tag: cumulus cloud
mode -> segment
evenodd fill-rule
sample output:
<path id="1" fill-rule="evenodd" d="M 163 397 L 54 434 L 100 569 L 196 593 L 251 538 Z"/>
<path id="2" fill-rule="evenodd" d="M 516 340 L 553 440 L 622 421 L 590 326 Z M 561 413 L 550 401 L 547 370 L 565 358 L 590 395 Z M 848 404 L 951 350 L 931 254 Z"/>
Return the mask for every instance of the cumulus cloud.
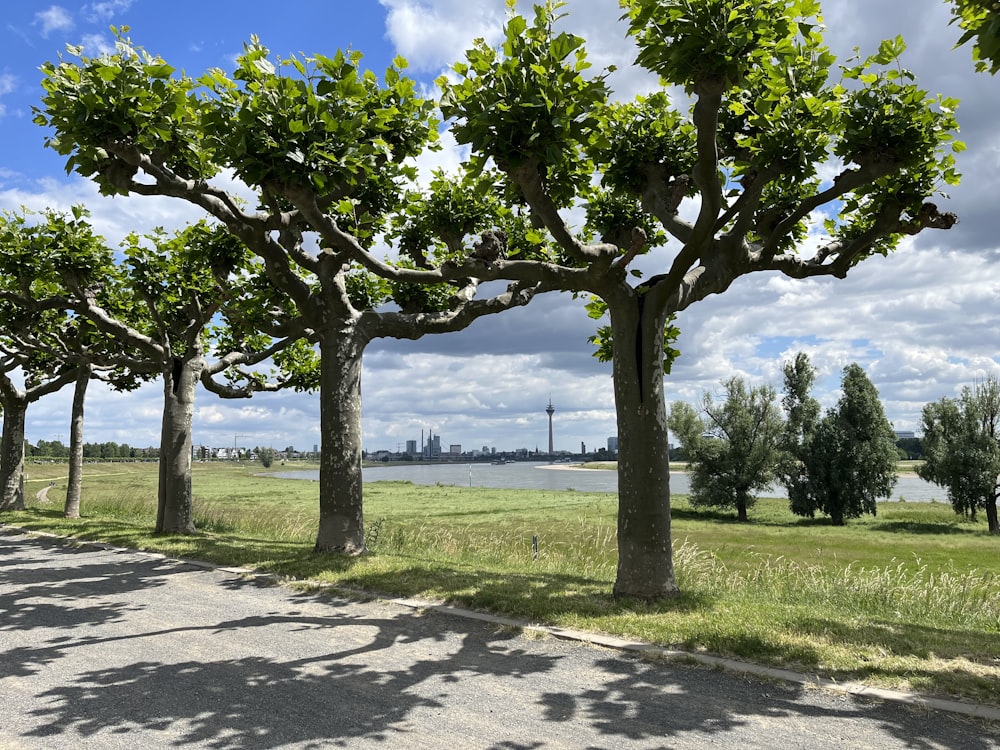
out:
<path id="1" fill-rule="evenodd" d="M 116 17 L 130 8 L 133 3 L 132 0 L 103 0 L 100 2 L 92 3 L 84 6 L 82 11 L 90 21 L 102 23 L 110 22 Z"/>
<path id="2" fill-rule="evenodd" d="M 386 32 L 398 52 L 418 71 L 432 71 L 445 68 L 459 59 L 475 38 L 482 38 L 491 43 L 499 41 L 506 8 L 502 0 L 489 0 L 485 2 L 468 2 L 464 0 L 379 0 L 387 11 Z"/>
<path id="3" fill-rule="evenodd" d="M 74 27 L 74 23 L 71 13 L 61 6 L 54 5 L 46 9 L 35 14 L 35 24 L 40 27 L 42 37 L 47 38 L 52 32 L 59 31 L 66 31 L 70 30 Z"/>

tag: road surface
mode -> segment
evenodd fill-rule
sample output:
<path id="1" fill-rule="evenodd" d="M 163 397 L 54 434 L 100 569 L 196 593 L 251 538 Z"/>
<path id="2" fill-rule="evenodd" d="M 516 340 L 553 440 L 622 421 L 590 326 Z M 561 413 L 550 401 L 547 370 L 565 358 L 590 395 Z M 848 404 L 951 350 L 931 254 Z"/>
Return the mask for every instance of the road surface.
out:
<path id="1" fill-rule="evenodd" d="M 781 682 L 756 679 L 702 666 L 651 661 L 558 638 L 526 636 L 515 628 L 387 603 L 298 593 L 262 579 L 128 551 L 73 546 L 0 528 L 0 748 L 199 748 L 249 750 L 268 748 L 469 748 L 499 750 L 618 748 L 743 748 L 792 749 L 895 748 L 983 750 L 1000 747 L 1000 726 L 976 719 Z"/>

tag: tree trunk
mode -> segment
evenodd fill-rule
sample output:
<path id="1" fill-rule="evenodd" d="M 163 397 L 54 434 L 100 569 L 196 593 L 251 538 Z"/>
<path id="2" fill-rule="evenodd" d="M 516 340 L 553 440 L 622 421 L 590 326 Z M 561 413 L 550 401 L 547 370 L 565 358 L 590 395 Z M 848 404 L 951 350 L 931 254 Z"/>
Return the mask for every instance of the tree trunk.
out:
<path id="1" fill-rule="evenodd" d="M 79 518 L 82 484 L 84 404 L 85 398 L 92 372 L 91 366 L 81 365 L 78 371 L 73 398 L 71 416 L 69 456 L 68 485 L 64 509 L 64 518 Z"/>
<path id="2" fill-rule="evenodd" d="M 321 359 L 320 411 L 321 446 L 320 467 L 320 517 L 315 552 L 339 552 L 357 556 L 365 552 L 363 517 L 363 491 L 361 465 L 362 441 L 361 412 L 361 370 L 364 345 L 356 331 L 327 330 L 320 339 Z"/>
<path id="3" fill-rule="evenodd" d="M 997 500 L 995 497 L 993 500 L 986 503 L 985 509 L 987 517 L 989 533 L 993 535 L 1000 534 L 1000 520 L 998 520 L 998 513 Z"/>
<path id="4" fill-rule="evenodd" d="M 24 447 L 25 422 L 27 405 L 26 400 L 6 398 L 3 404 L 3 429 L 0 441 L 0 488 L 2 492 L 0 499 L 0 510 L 23 510 L 25 506 Z"/>
<path id="5" fill-rule="evenodd" d="M 171 370 L 163 373 L 164 396 L 159 465 L 158 510 L 155 531 L 159 533 L 188 534 L 196 532 L 193 517 L 193 500 L 191 474 L 192 468 L 192 425 L 196 388 L 205 362 L 199 350 L 183 358 L 174 356 Z"/>
<path id="6" fill-rule="evenodd" d="M 748 504 L 745 498 L 742 497 L 737 500 L 736 504 L 739 522 L 748 522 Z"/>
<path id="7" fill-rule="evenodd" d="M 618 566 L 613 595 L 649 600 L 678 595 L 678 589 L 673 569 L 670 529 L 669 447 L 663 384 L 663 330 L 665 316 L 643 311 L 642 296 L 608 301 L 613 333 L 613 368 L 619 441 L 618 481 L 619 489 L 618 528 Z"/>

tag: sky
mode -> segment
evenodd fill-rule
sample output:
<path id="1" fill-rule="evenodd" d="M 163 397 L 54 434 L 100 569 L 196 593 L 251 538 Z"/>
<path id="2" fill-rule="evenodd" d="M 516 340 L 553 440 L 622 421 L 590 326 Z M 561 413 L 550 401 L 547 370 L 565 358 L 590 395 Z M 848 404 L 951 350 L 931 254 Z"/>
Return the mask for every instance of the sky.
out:
<path id="1" fill-rule="evenodd" d="M 780 392 L 783 364 L 804 350 L 820 372 L 814 394 L 826 408 L 836 404 L 842 368 L 858 362 L 878 389 L 888 417 L 898 431 L 918 431 L 922 406 L 987 376 L 1000 376 L 1000 247 L 996 218 L 1000 198 L 1000 78 L 974 72 L 970 48 L 953 49 L 959 35 L 943 0 L 825 0 L 826 41 L 842 62 L 856 49 L 872 54 L 882 39 L 903 35 L 908 47 L 902 61 L 928 92 L 959 98 L 960 137 L 969 148 L 957 157 L 964 182 L 937 203 L 959 215 L 960 223 L 949 232 L 929 230 L 905 242 L 887 258 L 875 257 L 854 268 L 847 279 L 792 280 L 776 274 L 758 274 L 738 280 L 727 292 L 695 304 L 678 316 L 680 355 L 665 383 L 667 399 L 695 403 L 735 374 L 754 386 L 768 383 Z M 88 206 L 97 229 L 114 245 L 128 232 L 179 226 L 202 217 L 198 210 L 175 198 L 101 197 L 90 182 L 65 172 L 63 159 L 44 146 L 45 131 L 30 120 L 41 93 L 39 67 L 73 43 L 92 56 L 112 47 L 111 26 L 128 26 L 131 40 L 192 76 L 217 66 L 227 70 L 253 34 L 277 56 L 332 54 L 339 48 L 362 51 L 365 65 L 379 74 L 397 54 L 409 60 L 409 73 L 432 95 L 434 79 L 461 57 L 475 37 L 499 41 L 506 10 L 504 0 L 299 0 L 285 13 L 273 2 L 123 0 L 56 4 L 25 0 L 7 5 L 0 43 L 0 209 Z M 463 332 L 407 341 L 381 340 L 367 347 L 363 375 L 363 425 L 365 450 L 397 450 L 433 431 L 445 447 L 546 450 L 548 442 L 547 404 L 553 404 L 555 450 L 598 449 L 617 433 L 610 366 L 596 361 L 587 340 L 595 324 L 569 295 L 545 295 L 523 309 L 482 319 Z M 260 394 L 247 401 L 223 401 L 204 391 L 198 393 L 194 421 L 194 444 L 311 448 L 319 442 L 318 394 Z M 585 37 L 594 68 L 618 67 L 610 82 L 620 99 L 651 90 L 657 82 L 632 65 L 635 49 L 625 35 L 617 0 L 568 0 L 565 27 Z M 92 386 L 87 405 L 85 440 L 145 446 L 158 444 L 162 388 L 153 383 L 127 395 Z M 27 440 L 68 440 L 70 388 L 33 404 L 28 411 Z M 424 174 L 434 167 L 455 168 L 464 155 L 446 135 L 444 150 L 420 162 Z M 530 15 L 531 5 L 521 0 L 519 11 Z"/>

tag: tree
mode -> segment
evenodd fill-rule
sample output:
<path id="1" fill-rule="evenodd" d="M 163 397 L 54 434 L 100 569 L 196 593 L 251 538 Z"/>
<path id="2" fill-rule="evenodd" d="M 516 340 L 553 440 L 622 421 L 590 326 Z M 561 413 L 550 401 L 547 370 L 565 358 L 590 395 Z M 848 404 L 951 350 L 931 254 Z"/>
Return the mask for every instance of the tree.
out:
<path id="1" fill-rule="evenodd" d="M 897 456 L 894 431 L 886 418 L 876 389 L 860 366 L 852 364 L 843 369 L 842 394 L 835 408 L 830 410 L 808 431 L 802 443 L 795 448 L 798 465 L 789 488 L 790 508 L 797 515 L 812 517 L 818 512 L 829 516 L 834 525 L 844 525 L 845 519 L 858 517 L 864 514 L 876 515 L 878 498 L 889 498 L 896 481 Z"/>
<path id="2" fill-rule="evenodd" d="M 672 106 L 665 89 L 626 103 L 611 103 L 605 75 L 589 76 L 583 39 L 557 29 L 559 2 L 536 6 L 533 22 L 512 14 L 499 50 L 480 40 L 454 69 L 454 79 L 441 77 L 441 109 L 459 143 L 471 146 L 470 169 L 481 170 L 492 160 L 504 176 L 504 194 L 515 210 L 525 210 L 536 237 L 546 229 L 559 251 L 547 257 L 510 257 L 496 265 L 500 278 L 545 279 L 562 290 L 599 296 L 610 314 L 613 375 L 620 441 L 617 594 L 648 599 L 677 594 L 671 554 L 668 436 L 664 395 L 664 332 L 670 317 L 752 273 L 772 272 L 796 279 L 845 276 L 864 259 L 892 251 L 901 237 L 930 228 L 950 228 L 957 219 L 928 200 L 942 185 L 955 183 L 954 100 L 929 97 L 899 64 L 903 40 L 886 40 L 870 58 L 848 60 L 837 83 L 827 81 L 835 58 L 823 44 L 818 3 L 782 0 L 741 4 L 726 0 L 624 0 L 631 35 L 639 46 L 637 64 L 659 76 L 665 85 L 682 87 L 693 102 L 685 113 Z M 633 267 L 637 256 L 669 242 L 672 249 L 658 273 L 644 277 Z M 808 254 L 802 244 L 810 217 L 825 227 L 826 235 Z M 580 203 L 587 209 L 588 225 L 582 234 L 567 223 L 565 210 Z M 681 204 L 693 198 L 693 222 L 681 216 Z"/>
<path id="3" fill-rule="evenodd" d="M 786 416 L 784 429 L 781 438 L 781 456 L 779 462 L 778 475 L 787 492 L 791 512 L 801 515 L 812 516 L 816 505 L 809 476 L 806 470 L 807 463 L 821 415 L 820 403 L 810 395 L 815 381 L 816 372 L 806 354 L 799 352 L 794 361 L 784 363 L 784 391 L 782 406 Z"/>
<path id="4" fill-rule="evenodd" d="M 990 377 L 970 387 L 965 387 L 957 400 L 946 398 L 924 406 L 922 418 L 924 461 L 917 471 L 921 478 L 944 487 L 956 512 L 975 519 L 978 510 L 985 510 L 988 526 L 990 534 L 1000 534 L 997 505 L 1000 494 L 1000 380 Z"/>
<path id="5" fill-rule="evenodd" d="M 410 161 L 433 145 L 438 133 L 432 103 L 416 95 L 415 83 L 401 74 L 406 61 L 396 60 L 381 79 L 360 67 L 361 54 L 354 52 L 274 62 L 256 37 L 246 45 L 231 78 L 217 68 L 194 80 L 118 36 L 115 53 L 89 59 L 70 49 L 77 61 L 44 64 L 44 96 L 35 121 L 53 129 L 47 144 L 68 158 L 66 167 L 94 180 L 105 194 L 171 195 L 199 206 L 228 228 L 264 265 L 259 275 L 283 297 L 260 317 L 307 329 L 320 354 L 320 517 L 315 550 L 359 554 L 365 551 L 361 470 L 361 362 L 366 345 L 380 337 L 413 338 L 465 328 L 479 317 L 527 303 L 543 286 L 534 281 L 515 283 L 493 297 L 477 298 L 480 281 L 489 277 L 489 252 L 497 243 L 473 244 L 477 234 L 497 227 L 485 181 L 468 181 L 451 191 L 452 211 L 435 213 L 423 226 L 443 240 L 431 247 L 407 248 L 412 261 L 404 275 L 373 252 L 378 237 L 409 203 L 401 184 L 416 175 Z M 226 171 L 256 193 L 250 210 L 242 196 L 212 178 Z M 393 289 L 372 273 L 393 277 Z M 395 292 L 399 309 L 384 307 Z M 476 262 L 463 262 L 478 251 Z"/>
<path id="6" fill-rule="evenodd" d="M 978 71 L 988 71 L 994 76 L 1000 69 L 1000 4 L 993 0 L 952 0 L 952 23 L 958 23 L 963 32 L 956 46 L 960 46 L 973 41 L 973 57 Z"/>
<path id="7" fill-rule="evenodd" d="M 22 222 L 6 222 L 6 238 L 31 252 L 3 262 L 24 269 L 31 281 L 12 284 L 2 292 L 5 301 L 33 312 L 32 319 L 38 321 L 37 309 L 56 316 L 72 310 L 71 322 L 39 341 L 37 322 L 31 324 L 36 330 L 21 337 L 29 349 L 74 366 L 78 374 L 71 443 L 72 468 L 82 463 L 82 389 L 98 362 L 109 372 L 104 376 L 118 389 L 134 388 L 141 379 L 160 378 L 165 385 L 156 530 L 173 533 L 194 532 L 191 484 L 191 426 L 195 389 L 199 382 L 221 394 L 234 397 L 286 386 L 306 386 L 304 370 L 269 381 L 258 374 L 237 369 L 281 356 L 307 334 L 300 328 L 289 329 L 283 339 L 274 340 L 242 327 L 233 315 L 240 305 L 251 309 L 268 308 L 267 290 L 247 282 L 245 274 L 251 271 L 247 250 L 222 227 L 199 223 L 169 237 L 161 230 L 143 238 L 131 234 L 124 243 L 125 264 L 118 266 L 111 251 L 89 226 L 86 210 L 76 206 L 71 215 L 46 210 L 43 221 L 29 227 Z M 79 472 L 71 471 L 66 513 L 78 515 Z M 118 457 L 118 445 L 108 442 L 100 447 L 101 458 Z M 212 378 L 225 374 L 232 382 L 217 384 Z M 206 357 L 214 346 L 212 362 Z"/>
<path id="8" fill-rule="evenodd" d="M 255 451 L 258 456 L 261 463 L 264 468 L 270 468 L 273 464 L 275 456 L 275 452 L 273 448 L 265 448 L 257 447 Z"/>
<path id="9" fill-rule="evenodd" d="M 27 408 L 31 403 L 75 381 L 77 385 L 74 401 L 74 423 L 94 366 L 85 347 L 90 342 L 90 328 L 72 317 L 59 294 L 62 290 L 49 276 L 39 273 L 35 264 L 44 230 L 30 223 L 28 212 L 5 212 L 0 218 L 0 313 L 0 402 L 3 407 L 3 435 L 0 441 L 0 510 L 24 508 L 24 433 Z M 80 472 L 78 463 L 70 473 L 70 490 L 78 489 Z M 67 505 L 67 514 L 73 514 L 72 505 Z"/>
<path id="10" fill-rule="evenodd" d="M 275 373 L 271 378 L 244 369 L 272 359 L 280 365 L 292 349 L 308 362 L 308 352 L 294 349 L 309 333 L 300 326 L 273 326 L 274 337 L 247 328 L 239 312 L 244 309 L 268 309 L 272 300 L 267 288 L 252 281 L 253 265 L 245 246 L 224 227 L 200 221 L 170 235 L 160 229 L 144 237 L 132 234 L 124 240 L 125 267 L 104 266 L 99 288 L 78 282 L 74 274 L 62 274 L 80 313 L 125 348 L 126 355 L 118 361 L 132 372 L 162 379 L 163 395 L 156 532 L 194 533 L 191 434 L 196 393 L 198 384 L 223 397 L 237 398 L 288 387 L 309 388 L 313 384 L 307 367 Z M 81 225 L 60 249 L 60 258 L 73 256 L 76 262 L 101 251 L 102 241 Z"/>
<path id="11" fill-rule="evenodd" d="M 725 400 L 718 404 L 709 392 L 703 398 L 702 411 L 706 418 L 701 419 L 690 406 L 682 402 L 674 402 L 667 423 L 688 454 L 691 485 L 690 498 L 693 506 L 735 508 L 741 522 L 748 522 L 748 510 L 756 502 L 756 493 L 770 486 L 776 475 L 779 454 L 778 441 L 783 425 L 773 389 L 767 385 L 748 389 L 742 378 L 733 377 L 723 383 Z"/>

